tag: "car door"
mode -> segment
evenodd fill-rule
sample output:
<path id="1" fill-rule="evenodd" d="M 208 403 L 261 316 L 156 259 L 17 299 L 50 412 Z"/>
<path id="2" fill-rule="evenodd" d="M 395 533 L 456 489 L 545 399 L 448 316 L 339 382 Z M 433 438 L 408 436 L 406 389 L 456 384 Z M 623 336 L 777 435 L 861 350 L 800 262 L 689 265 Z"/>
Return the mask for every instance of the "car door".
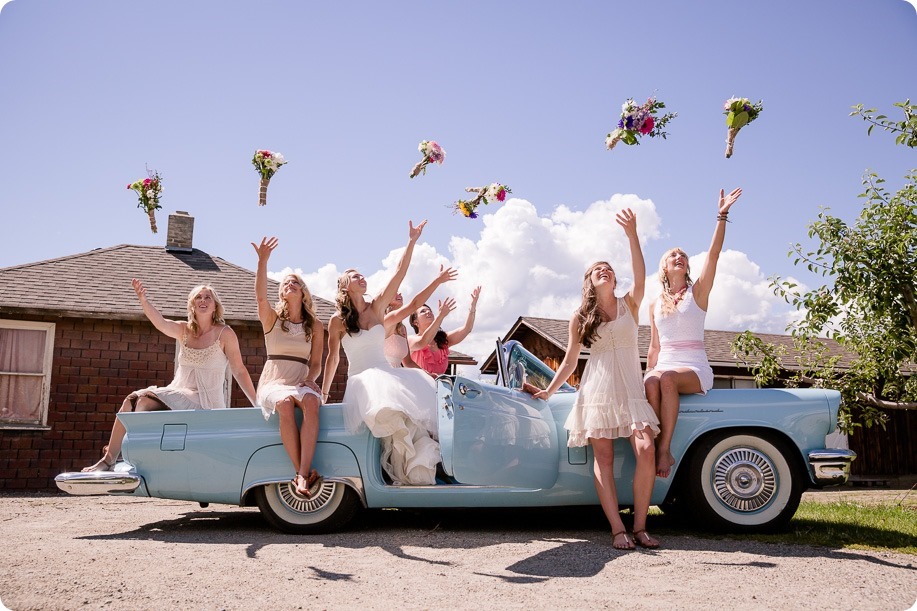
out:
<path id="1" fill-rule="evenodd" d="M 518 390 L 500 387 L 457 376 L 453 378 L 441 377 L 437 384 L 437 400 L 439 408 L 439 432 L 444 470 L 460 484 L 503 486 L 526 488 L 551 488 L 557 480 L 559 455 L 556 427 L 548 402 L 534 400 L 531 396 Z"/>

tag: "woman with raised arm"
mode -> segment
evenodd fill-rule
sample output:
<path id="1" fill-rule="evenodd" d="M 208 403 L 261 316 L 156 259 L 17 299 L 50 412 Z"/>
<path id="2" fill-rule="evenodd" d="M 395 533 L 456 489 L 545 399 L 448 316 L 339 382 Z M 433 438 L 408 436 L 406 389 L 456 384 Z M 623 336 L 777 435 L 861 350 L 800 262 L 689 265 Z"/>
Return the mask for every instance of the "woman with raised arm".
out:
<path id="1" fill-rule="evenodd" d="M 257 397 L 266 420 L 276 411 L 278 415 L 281 439 L 295 471 L 291 484 L 297 494 L 309 500 L 320 488 L 323 479 L 311 466 L 318 436 L 321 399 L 320 389 L 315 382 L 322 370 L 321 360 L 324 343 L 324 329 L 314 312 L 312 297 L 303 279 L 296 273 L 285 275 L 278 288 L 278 301 L 273 305 L 269 303 L 267 291 L 267 266 L 270 255 L 279 243 L 276 237 L 262 239 L 260 245 L 252 244 L 258 256 L 255 288 L 259 319 L 263 328 L 267 353 L 267 360 L 258 384 Z M 295 414 L 297 408 L 303 413 L 302 426 L 297 426 Z"/>
<path id="2" fill-rule="evenodd" d="M 415 244 L 426 222 L 415 227 L 409 222 L 409 240 L 393 277 L 379 294 L 367 300 L 367 282 L 357 270 L 349 269 L 339 278 L 336 300 L 337 311 L 329 321 L 328 354 L 325 365 L 325 372 L 335 372 L 339 359 L 339 351 L 342 346 L 349 362 L 348 378 L 343 401 L 343 415 L 348 432 L 357 432 L 364 425 L 382 442 L 382 468 L 394 485 L 435 485 L 436 466 L 440 459 L 437 437 L 437 418 L 434 383 L 421 369 L 393 368 L 384 355 L 385 323 L 385 309 L 392 301 L 406 273 Z M 322 393 L 327 398 L 332 382 L 332 374 L 323 378 Z"/>
<path id="3" fill-rule="evenodd" d="M 139 300 L 144 313 L 157 330 L 169 337 L 179 340 L 179 350 L 174 378 L 168 386 L 162 387 L 153 386 L 133 392 L 125 398 L 119 412 L 170 410 L 220 409 L 228 407 L 223 392 L 227 366 L 250 402 L 255 405 L 255 390 L 250 376 L 243 362 L 237 336 L 223 320 L 223 307 L 215 290 L 206 284 L 192 288 L 187 301 L 187 321 L 166 320 L 149 300 L 145 288 L 140 280 L 132 279 L 132 286 Z M 82 471 L 108 471 L 113 468 L 120 453 L 125 432 L 124 426 L 116 419 L 107 445 L 100 460 Z"/>
<path id="4" fill-rule="evenodd" d="M 395 297 L 386 309 L 384 323 L 386 332 L 385 345 L 386 358 L 393 367 L 401 367 L 420 368 L 410 355 L 406 329 L 403 321 L 410 313 L 414 311 L 430 297 L 438 286 L 444 283 L 455 279 L 459 273 L 451 268 L 445 268 L 441 264 L 440 272 L 436 278 L 407 304 L 404 303 L 401 293 L 396 293 Z"/>
<path id="5" fill-rule="evenodd" d="M 704 323 L 719 256 L 723 246 L 729 209 L 740 197 L 743 189 L 737 188 L 727 195 L 720 189 L 715 230 L 705 262 L 696 282 L 691 281 L 688 256 L 681 248 L 674 248 L 666 252 L 660 261 L 658 277 L 662 286 L 662 293 L 650 306 L 651 341 L 647 358 L 647 372 L 644 379 L 647 398 L 661 421 L 661 431 L 658 438 L 657 457 L 657 475 L 664 478 L 669 476 L 675 460 L 671 452 L 671 442 L 678 415 L 681 394 L 704 394 L 713 387 L 713 373 L 708 361 L 704 344 Z"/>
<path id="6" fill-rule="evenodd" d="M 449 348 L 461 342 L 472 331 L 481 287 L 479 286 L 472 291 L 470 308 L 465 322 L 463 326 L 448 332 L 441 329 L 442 319 L 456 307 L 453 299 L 448 305 L 449 299 L 439 304 L 439 314 L 435 316 L 429 305 L 424 304 L 412 313 L 409 322 L 416 333 L 408 338 L 412 358 L 422 368 L 434 377 L 443 374 L 448 369 Z"/>
<path id="7" fill-rule="evenodd" d="M 608 262 L 598 262 L 589 267 L 584 275 L 582 304 L 570 319 L 568 345 L 561 365 L 547 389 L 534 393 L 535 398 L 548 399 L 575 370 L 583 345 L 591 350 L 584 369 L 577 398 L 564 426 L 569 432 L 568 447 L 592 445 L 594 458 L 594 484 L 603 509 L 612 529 L 612 546 L 626 551 L 637 546 L 657 548 L 660 543 L 646 532 L 646 521 L 654 480 L 654 437 L 659 431 L 658 420 L 644 393 L 637 341 L 637 320 L 645 286 L 645 265 L 637 233 L 636 217 L 629 208 L 617 214 L 617 222 L 624 230 L 629 242 L 634 278 L 634 287 L 622 297 L 615 296 L 616 276 Z M 632 538 L 628 534 L 620 516 L 613 470 L 614 451 L 613 442 L 617 438 L 629 438 L 636 460 L 633 484 L 634 517 Z"/>

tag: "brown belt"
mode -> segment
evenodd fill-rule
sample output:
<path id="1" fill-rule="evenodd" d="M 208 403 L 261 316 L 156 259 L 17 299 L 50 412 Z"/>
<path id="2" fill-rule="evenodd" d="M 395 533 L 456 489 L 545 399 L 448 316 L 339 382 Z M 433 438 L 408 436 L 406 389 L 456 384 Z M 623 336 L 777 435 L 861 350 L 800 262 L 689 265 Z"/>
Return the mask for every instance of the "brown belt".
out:
<path id="1" fill-rule="evenodd" d="M 281 355 L 269 355 L 266 360 L 281 360 L 298 362 L 309 366 L 309 360 L 303 358 L 291 356 Z"/>

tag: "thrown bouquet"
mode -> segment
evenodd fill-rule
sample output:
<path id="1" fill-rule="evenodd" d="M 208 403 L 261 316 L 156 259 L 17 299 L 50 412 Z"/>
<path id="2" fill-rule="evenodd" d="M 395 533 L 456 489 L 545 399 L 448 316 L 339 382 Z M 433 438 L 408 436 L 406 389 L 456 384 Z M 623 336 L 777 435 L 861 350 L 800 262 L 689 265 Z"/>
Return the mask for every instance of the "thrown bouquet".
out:
<path id="1" fill-rule="evenodd" d="M 763 101 L 761 100 L 755 104 L 751 103 L 748 98 L 741 98 L 733 97 L 724 102 L 724 113 L 726 116 L 726 122 L 728 130 L 725 155 L 727 159 L 732 156 L 735 137 L 741 128 L 755 120 L 763 110 Z"/>
<path id="2" fill-rule="evenodd" d="M 127 189 L 135 191 L 138 195 L 138 207 L 147 212 L 152 233 L 157 233 L 157 228 L 155 216 L 155 211 L 161 208 L 159 202 L 162 191 L 162 186 L 161 177 L 158 172 L 147 169 L 148 177 L 134 182 L 127 185 Z"/>
<path id="3" fill-rule="evenodd" d="M 475 211 L 480 204 L 488 204 L 491 202 L 504 202 L 507 194 L 512 192 L 510 188 L 499 183 L 493 183 L 484 187 L 467 187 L 464 191 L 477 194 L 472 200 L 459 200 L 452 206 L 455 213 L 459 212 L 463 215 L 468 218 L 474 219 L 478 216 Z"/>
<path id="4" fill-rule="evenodd" d="M 413 178 L 420 174 L 421 172 L 425 174 L 427 165 L 431 163 L 437 163 L 442 165 L 446 154 L 444 150 L 437 142 L 425 140 L 419 143 L 418 150 L 423 154 L 423 159 L 414 166 L 409 176 Z"/>
<path id="5" fill-rule="evenodd" d="M 640 136 L 659 137 L 666 138 L 667 134 L 663 129 L 668 122 L 677 116 L 677 113 L 667 113 L 659 117 L 658 111 L 665 108 L 665 104 L 651 97 L 643 105 L 637 105 L 633 99 L 628 99 L 622 106 L 622 113 L 616 129 L 606 136 L 606 146 L 608 150 L 612 150 L 620 140 L 628 145 L 638 145 Z"/>
<path id="6" fill-rule="evenodd" d="M 252 162 L 261 178 L 260 181 L 259 206 L 265 206 L 267 202 L 267 188 L 270 180 L 277 171 L 279 167 L 287 163 L 281 153 L 264 150 L 256 150 Z"/>

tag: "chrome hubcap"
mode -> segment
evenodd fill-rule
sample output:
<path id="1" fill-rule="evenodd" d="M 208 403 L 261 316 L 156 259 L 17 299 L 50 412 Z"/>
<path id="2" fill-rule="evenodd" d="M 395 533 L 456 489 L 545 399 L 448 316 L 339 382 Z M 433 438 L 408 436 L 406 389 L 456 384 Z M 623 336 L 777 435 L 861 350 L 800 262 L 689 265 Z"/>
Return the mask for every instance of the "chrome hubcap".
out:
<path id="1" fill-rule="evenodd" d="M 277 488 L 280 498 L 291 510 L 302 513 L 309 513 L 317 511 L 326 505 L 331 499 L 335 489 L 335 484 L 331 482 L 323 482 L 319 490 L 315 495 L 308 499 L 304 496 L 297 493 L 295 487 L 292 483 L 279 484 Z"/>
<path id="2" fill-rule="evenodd" d="M 741 512 L 753 512 L 765 506 L 773 497 L 777 489 L 775 468 L 767 456 L 755 450 L 747 448 L 734 448 L 721 455 L 714 464 L 713 475 L 713 483 L 716 494 L 721 501 L 732 509 Z"/>

